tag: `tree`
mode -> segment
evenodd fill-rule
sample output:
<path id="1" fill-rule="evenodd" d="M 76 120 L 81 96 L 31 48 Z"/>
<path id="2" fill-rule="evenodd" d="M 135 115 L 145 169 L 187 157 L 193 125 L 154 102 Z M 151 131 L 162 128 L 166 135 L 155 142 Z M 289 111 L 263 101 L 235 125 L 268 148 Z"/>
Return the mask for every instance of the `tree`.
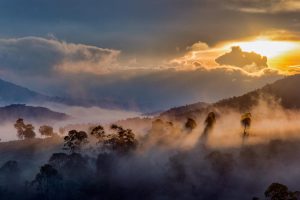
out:
<path id="1" fill-rule="evenodd" d="M 243 136 L 243 144 L 244 142 L 247 138 L 248 138 L 249 134 L 247 131 L 247 129 L 249 129 L 251 125 L 251 117 L 252 117 L 250 112 L 246 113 L 241 116 L 241 123 L 244 128 L 243 134 L 242 138 Z"/>
<path id="2" fill-rule="evenodd" d="M 265 192 L 265 197 L 270 200 L 297 200 L 299 196 L 299 192 L 290 192 L 287 186 L 284 185 L 279 183 L 272 183 L 267 189 Z"/>
<path id="3" fill-rule="evenodd" d="M 127 153 L 135 149 L 136 149 L 138 143 L 136 139 L 135 140 L 135 135 L 132 131 L 131 129 L 124 129 L 120 126 L 113 124 L 112 126 L 111 124 L 111 129 L 115 130 L 118 133 L 108 135 L 106 140 L 104 141 L 104 145 L 108 148 L 119 153 Z"/>
<path id="4" fill-rule="evenodd" d="M 47 125 L 44 125 L 40 127 L 39 130 L 40 134 L 43 136 L 50 137 L 54 136 L 53 128 L 52 127 Z"/>
<path id="5" fill-rule="evenodd" d="M 20 182 L 21 171 L 17 162 L 18 161 L 10 160 L 3 164 L 3 165 L 0 169 L 0 182 L 1 186 L 4 183 L 7 188 L 8 189 L 12 189 L 9 187 L 13 187 L 15 188 Z"/>
<path id="6" fill-rule="evenodd" d="M 28 139 L 33 138 L 35 137 L 34 126 L 31 124 L 25 124 L 23 119 L 21 118 L 19 118 L 14 125 L 14 126 L 17 130 L 17 136 L 21 139 Z"/>
<path id="7" fill-rule="evenodd" d="M 31 183 L 32 186 L 36 186 L 36 189 L 43 195 L 45 199 L 52 199 L 51 197 L 55 195 L 56 194 L 55 191 L 57 191 L 60 187 L 60 182 L 62 181 L 62 177 L 55 168 L 51 167 L 53 166 L 49 164 L 45 164 L 40 168 L 40 172 L 37 174 L 35 178 Z"/>
<path id="8" fill-rule="evenodd" d="M 204 122 L 205 123 L 205 127 L 202 135 L 201 136 L 201 140 L 206 141 L 209 133 L 212 129 L 216 121 L 216 116 L 214 112 L 209 112 Z"/>
<path id="9" fill-rule="evenodd" d="M 82 146 L 89 142 L 87 141 L 88 136 L 86 132 L 82 131 L 81 131 L 72 130 L 68 132 L 68 135 L 64 137 L 64 149 L 68 150 L 72 153 L 76 152 L 81 150 Z"/>
<path id="10" fill-rule="evenodd" d="M 189 130 L 190 131 L 192 131 L 195 127 L 196 129 L 197 124 L 195 120 L 192 118 L 188 118 L 185 124 L 185 128 Z"/>
<path id="11" fill-rule="evenodd" d="M 95 127 L 91 130 L 90 134 L 95 137 L 98 141 L 99 144 L 101 142 L 104 141 L 105 137 L 105 133 L 104 128 L 100 125 L 99 125 Z"/>

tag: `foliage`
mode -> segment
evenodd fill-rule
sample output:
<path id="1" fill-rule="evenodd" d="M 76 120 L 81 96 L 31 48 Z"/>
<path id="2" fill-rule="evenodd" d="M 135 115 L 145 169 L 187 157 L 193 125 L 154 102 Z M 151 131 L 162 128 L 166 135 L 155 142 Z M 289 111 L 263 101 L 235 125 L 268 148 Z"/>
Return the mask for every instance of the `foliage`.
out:
<path id="1" fill-rule="evenodd" d="M 251 125 L 251 121 L 252 121 L 251 117 L 252 117 L 250 112 L 248 112 L 244 114 L 241 117 L 241 123 L 244 128 L 243 135 L 243 140 L 245 140 L 249 135 L 249 133 L 247 131 Z"/>
<path id="2" fill-rule="evenodd" d="M 52 165 L 46 164 L 40 168 L 40 172 L 37 174 L 35 178 L 31 183 L 32 186 L 36 186 L 36 189 L 43 194 L 46 195 L 45 198 L 48 198 L 50 193 L 55 192 L 51 190 L 53 190 L 58 189 L 59 185 L 59 184 L 62 180 L 62 177 L 55 168 L 52 167 Z"/>
<path id="3" fill-rule="evenodd" d="M 35 134 L 34 130 L 34 126 L 31 124 L 25 124 L 23 119 L 22 118 L 18 118 L 14 125 L 14 126 L 17 130 L 17 136 L 21 139 L 27 139 L 34 138 L 36 134 Z"/>
<path id="4" fill-rule="evenodd" d="M 194 130 L 192 129 L 196 128 L 197 124 L 195 120 L 192 118 L 188 118 L 185 124 L 185 128 L 189 130 Z"/>
<path id="5" fill-rule="evenodd" d="M 279 183 L 272 183 L 267 189 L 265 192 L 265 197 L 271 200 L 295 200 L 299 199 L 297 197 L 299 192 L 290 192 L 287 186 L 284 185 Z"/>
<path id="6" fill-rule="evenodd" d="M 104 128 L 100 125 L 97 126 L 93 128 L 92 129 L 90 133 L 91 135 L 95 137 L 98 141 L 98 143 L 103 142 L 105 139 L 105 133 Z"/>
<path id="7" fill-rule="evenodd" d="M 118 153 L 127 153 L 133 150 L 135 150 L 138 144 L 137 140 L 135 139 L 135 135 L 132 131 L 131 129 L 124 129 L 120 126 L 114 124 L 110 126 L 112 130 L 116 131 L 116 133 L 110 134 L 108 135 L 106 140 L 104 142 L 105 147 Z"/>
<path id="8" fill-rule="evenodd" d="M 216 116 L 214 112 L 209 112 L 204 122 L 205 123 L 205 127 L 202 136 L 201 134 L 201 139 L 204 140 L 206 140 L 210 131 L 213 127 L 216 122 Z"/>
<path id="9" fill-rule="evenodd" d="M 64 137 L 64 148 L 65 150 L 69 150 L 72 153 L 76 152 L 81 150 L 82 146 L 89 142 L 87 141 L 88 136 L 86 132 L 82 131 L 70 130 L 72 131 L 69 131 L 68 135 Z"/>
<path id="10" fill-rule="evenodd" d="M 39 130 L 40 134 L 43 136 L 49 137 L 54 136 L 53 128 L 52 127 L 47 125 L 44 125 L 40 127 Z"/>

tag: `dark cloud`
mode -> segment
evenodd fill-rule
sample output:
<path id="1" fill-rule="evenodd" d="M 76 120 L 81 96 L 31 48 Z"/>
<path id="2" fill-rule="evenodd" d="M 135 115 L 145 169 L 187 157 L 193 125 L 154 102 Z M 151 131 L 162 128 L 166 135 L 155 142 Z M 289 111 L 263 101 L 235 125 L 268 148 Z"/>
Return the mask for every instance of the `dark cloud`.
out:
<path id="1" fill-rule="evenodd" d="M 299 14 L 281 13 L 258 13 L 240 12 L 240 8 L 247 7 L 268 7 L 270 3 L 262 3 L 270 1 L 230 0 L 221 1 L 211 0 L 186 0 L 183 4 L 182 0 L 164 0 L 160 1 L 130 0 L 126 1 L 118 0 L 109 1 L 105 0 L 100 1 L 94 0 L 87 1 L 81 0 L 75 0 L 71 3 L 67 0 L 49 0 L 45 1 L 31 0 L 24 1 L 20 0 L 1 0 L 0 5 L 0 18 L 1 36 L 8 37 L 20 37 L 32 35 L 41 37 L 51 33 L 60 38 L 75 43 L 81 43 L 122 50 L 123 55 L 138 56 L 142 59 L 150 56 L 152 60 L 177 54 L 176 47 L 182 50 L 199 40 L 207 43 L 211 46 L 221 41 L 257 35 L 259 33 L 274 28 L 299 30 L 298 22 Z"/>
<path id="2" fill-rule="evenodd" d="M 86 45 L 78 44 L 68 43 L 54 39 L 48 39 L 36 37 L 24 37 L 26 38 L 8 39 L 0 39 L 0 68 L 2 69 L 2 73 L 13 73 L 29 75 L 48 75 L 66 71 L 71 72 L 84 72 L 103 73 L 112 69 L 116 64 L 117 57 L 120 52 L 116 50 L 106 49 Z"/>
<path id="3" fill-rule="evenodd" d="M 253 77 L 246 74 L 241 70 L 237 70 L 222 68 L 210 70 L 200 68 L 196 70 L 183 71 L 179 71 L 171 69 L 143 69 L 119 68 L 117 61 L 119 51 L 91 46 L 85 45 L 62 42 L 55 39 L 49 39 L 33 37 L 13 39 L 0 39 L 0 70 L 3 78 L 23 86 L 30 88 L 48 95 L 56 96 L 71 97 L 75 99 L 88 99 L 98 101 L 102 100 L 115 102 L 124 107 L 138 109 L 144 111 L 158 110 L 193 102 L 202 101 L 212 102 L 222 98 L 240 94 L 262 86 L 267 83 L 271 82 L 280 77 L 276 74 L 269 73 L 260 77 Z"/>
<path id="4" fill-rule="evenodd" d="M 267 57 L 261 55 L 254 52 L 244 52 L 239 46 L 235 46 L 231 48 L 231 52 L 225 54 L 220 56 L 221 57 L 216 58 L 216 62 L 221 65 L 230 65 L 239 67 L 249 72 L 256 72 L 260 70 L 268 67 L 267 62 Z"/>
<path id="5" fill-rule="evenodd" d="M 300 10 L 300 5 L 298 0 L 224 0 L 225 4 L 227 8 L 234 9 L 244 12 L 255 13 L 277 13 L 286 12 L 284 13 L 291 12 L 296 12 Z"/>

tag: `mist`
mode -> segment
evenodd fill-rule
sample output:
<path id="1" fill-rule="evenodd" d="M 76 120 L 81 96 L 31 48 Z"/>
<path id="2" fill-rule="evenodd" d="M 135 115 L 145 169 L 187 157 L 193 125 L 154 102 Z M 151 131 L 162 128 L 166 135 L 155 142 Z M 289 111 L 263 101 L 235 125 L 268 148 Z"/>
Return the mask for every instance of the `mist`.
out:
<path id="1" fill-rule="evenodd" d="M 300 110 L 287 110 L 282 107 L 279 101 L 271 97 L 261 97 L 257 104 L 249 110 L 251 114 L 251 124 L 247 130 L 249 135 L 243 143 L 243 127 L 241 123 L 241 113 L 232 108 L 209 108 L 208 112 L 213 111 L 216 115 L 215 123 L 209 130 L 206 141 L 201 137 L 207 125 L 205 121 L 207 113 L 203 112 L 196 116 L 189 116 L 175 120 L 166 116 L 147 118 L 139 118 L 137 113 L 130 113 L 119 111 L 109 111 L 101 109 L 73 107 L 63 108 L 66 113 L 78 117 L 65 122 L 59 122 L 59 127 L 64 124 L 67 128 L 63 134 L 41 139 L 32 139 L 1 143 L 2 149 L 6 149 L 5 153 L 1 153 L 0 166 L 4 165 L 0 170 L 0 187 L 4 188 L 0 193 L 4 197 L 13 194 L 14 199 L 80 199 L 84 198 L 97 199 L 213 199 L 231 200 L 236 199 L 251 199 L 255 197 L 264 199 L 264 192 L 273 183 L 280 183 L 288 186 L 290 191 L 299 190 L 300 173 L 298 172 L 300 147 L 299 129 Z M 76 151 L 66 148 L 66 135 L 70 135 L 71 128 L 86 131 L 88 143 L 82 143 Z M 13 184 L 17 187 L 7 185 L 8 178 L 1 174 L 10 159 L 17 162 L 19 177 Z M 105 134 L 94 137 L 90 131 L 98 125 L 102 125 Z M 127 140 L 118 140 L 118 133 L 127 134 Z M 25 197 L 19 195 L 19 191 L 25 191 Z M 46 169 L 52 171 L 52 176 L 46 173 Z M 112 123 L 116 123 L 115 128 L 109 127 Z M 127 117 L 135 117 L 127 120 L 120 120 Z M 194 123 L 187 123 L 189 117 Z M 50 185 L 44 185 L 44 181 L 48 181 Z"/>

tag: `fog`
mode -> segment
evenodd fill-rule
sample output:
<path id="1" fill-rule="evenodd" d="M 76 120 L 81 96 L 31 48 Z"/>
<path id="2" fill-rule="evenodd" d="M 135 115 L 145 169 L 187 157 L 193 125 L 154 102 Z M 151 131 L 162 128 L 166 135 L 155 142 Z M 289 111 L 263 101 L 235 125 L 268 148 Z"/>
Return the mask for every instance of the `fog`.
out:
<path id="1" fill-rule="evenodd" d="M 81 127 L 75 124 L 81 122 L 83 127 L 103 124 L 105 134 L 95 137 L 90 133 L 91 129 L 86 129 L 88 143 L 77 143 L 82 145 L 75 151 L 63 150 L 64 142 L 62 137 L 58 136 L 34 142 L 35 139 L 6 143 L 1 143 L 2 149 L 7 149 L 0 160 L 0 166 L 12 159 L 18 163 L 19 177 L 12 187 L 6 184 L 9 179 L 2 174 L 5 167 L 0 168 L 0 187 L 4 188 L 0 193 L 3 198 L 13 194 L 13 199 L 144 199 L 222 199 L 226 200 L 259 198 L 264 199 L 264 193 L 270 184 L 276 182 L 286 185 L 290 191 L 299 190 L 300 173 L 298 169 L 300 164 L 299 158 L 300 152 L 300 112 L 296 110 L 287 110 L 281 107 L 280 102 L 270 97 L 260 99 L 257 105 L 250 109 L 251 117 L 251 125 L 246 129 L 249 134 L 243 142 L 243 127 L 241 123 L 241 113 L 233 109 L 225 108 L 213 108 L 207 110 L 216 113 L 215 123 L 209 129 L 205 129 L 207 112 L 194 116 L 186 116 L 186 119 L 174 120 L 165 116 L 153 118 L 136 118 L 128 120 L 117 121 L 116 124 L 124 127 L 111 129 L 109 125 L 112 121 L 127 117 L 129 113 L 118 111 L 107 112 L 101 109 L 89 108 L 85 109 L 76 107 L 65 110 L 79 117 L 68 122 L 70 128 L 74 122 L 74 128 Z M 187 117 L 192 117 L 196 125 L 186 124 Z M 204 130 L 208 130 L 206 140 L 201 137 Z M 118 139 L 118 134 L 121 129 L 121 135 L 127 134 L 125 138 Z M 49 163 L 48 169 L 42 168 L 39 172 L 39 167 Z M 136 117 L 139 113 L 132 113 L 128 116 Z M 20 196 L 20 191 L 24 191 L 25 196 Z M 28 146 L 32 147 L 30 151 L 26 153 Z M 117 116 L 110 118 L 109 114 Z M 127 128 L 133 129 L 128 132 Z M 64 153 L 58 155 L 53 153 Z M 104 119 L 105 115 L 109 117 Z"/>

